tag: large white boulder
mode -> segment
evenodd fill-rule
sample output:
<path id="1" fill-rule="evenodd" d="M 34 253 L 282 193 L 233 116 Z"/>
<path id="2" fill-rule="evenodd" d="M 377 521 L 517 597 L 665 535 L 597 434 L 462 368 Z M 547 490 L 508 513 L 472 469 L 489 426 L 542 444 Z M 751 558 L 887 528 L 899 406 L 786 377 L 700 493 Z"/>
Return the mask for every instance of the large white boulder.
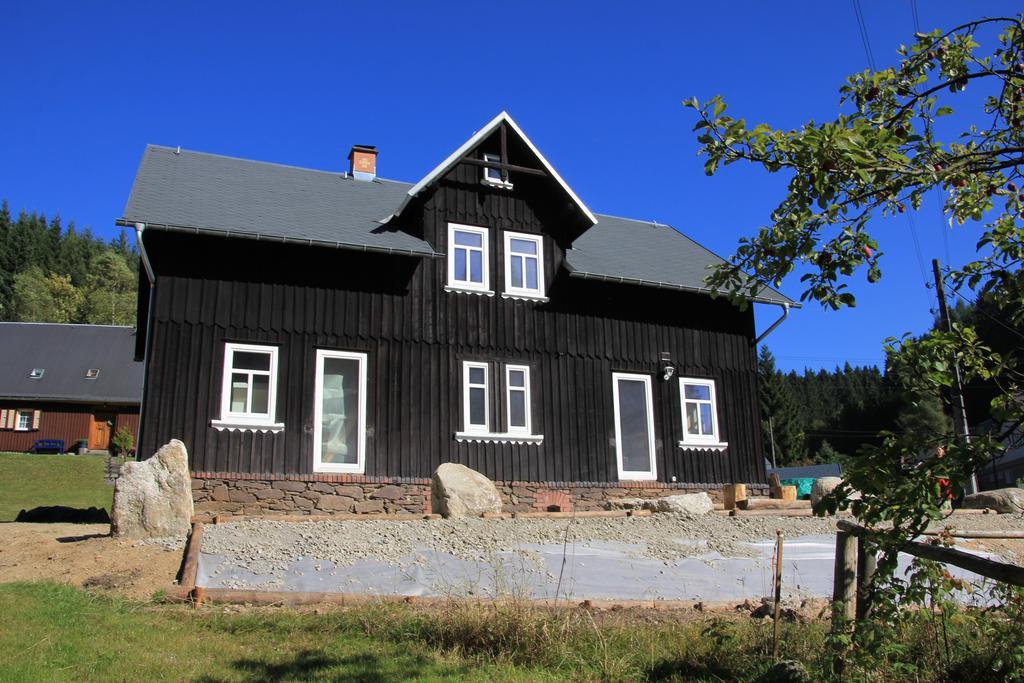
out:
<path id="1" fill-rule="evenodd" d="M 657 512 L 665 512 L 692 515 L 703 515 L 713 513 L 714 507 L 711 497 L 705 492 L 671 495 L 648 501 L 646 507 Z"/>
<path id="2" fill-rule="evenodd" d="M 433 473 L 431 490 L 432 500 L 432 511 L 449 518 L 479 516 L 485 512 L 502 512 L 502 500 L 493 482 L 483 475 L 463 465 L 454 463 L 444 463 Z"/>
<path id="3" fill-rule="evenodd" d="M 962 508 L 979 509 L 987 508 L 1002 513 L 1024 513 L 1024 489 L 1014 488 L 1005 488 L 979 492 L 965 496 L 962 503 Z"/>
<path id="4" fill-rule="evenodd" d="M 130 538 L 184 536 L 189 532 L 193 508 L 187 450 L 180 440 L 171 440 L 147 460 L 122 464 L 115 486 L 111 519 L 113 535 Z"/>

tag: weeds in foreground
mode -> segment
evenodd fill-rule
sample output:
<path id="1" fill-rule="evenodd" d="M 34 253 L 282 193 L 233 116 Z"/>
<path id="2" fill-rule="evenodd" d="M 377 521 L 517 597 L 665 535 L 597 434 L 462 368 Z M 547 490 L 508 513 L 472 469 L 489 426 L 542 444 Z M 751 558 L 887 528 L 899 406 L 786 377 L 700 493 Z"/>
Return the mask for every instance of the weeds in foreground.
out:
<path id="1" fill-rule="evenodd" d="M 549 680 L 748 681 L 791 680 L 770 678 L 771 621 L 755 620 L 744 614 L 714 616 L 633 610 L 597 612 L 569 608 L 553 610 L 514 600 L 500 603 L 455 601 L 430 607 L 383 603 L 326 610 L 209 606 L 198 610 L 177 606 L 142 605 L 48 583 L 0 585 L 0 609 L 6 616 L 0 628 L 0 680 L 155 680 L 164 678 L 213 681 L 296 680 Z M 890 645 L 881 659 L 853 650 L 841 681 L 890 681 L 1001 680 L 1013 676 L 1020 645 L 1007 642 L 1016 636 L 1015 612 L 980 608 L 946 613 L 945 633 L 926 610 L 910 615 L 889 633 Z M 784 623 L 782 633 L 782 659 L 800 661 L 808 680 L 835 680 L 826 643 L 827 621 Z"/>

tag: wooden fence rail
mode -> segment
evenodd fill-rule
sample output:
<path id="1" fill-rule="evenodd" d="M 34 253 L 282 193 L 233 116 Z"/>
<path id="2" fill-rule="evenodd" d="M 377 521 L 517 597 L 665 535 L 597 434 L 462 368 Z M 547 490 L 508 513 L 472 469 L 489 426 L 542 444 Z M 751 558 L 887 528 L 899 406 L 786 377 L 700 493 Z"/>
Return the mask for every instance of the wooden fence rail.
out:
<path id="1" fill-rule="evenodd" d="M 863 538 L 871 530 L 847 520 L 838 520 L 837 525 L 833 603 L 833 621 L 863 619 L 869 613 L 868 588 L 875 570 L 876 556 L 868 551 Z M 909 540 L 900 551 L 911 555 L 952 565 L 994 580 L 1024 587 L 1024 567 L 981 557 L 956 549 Z"/>

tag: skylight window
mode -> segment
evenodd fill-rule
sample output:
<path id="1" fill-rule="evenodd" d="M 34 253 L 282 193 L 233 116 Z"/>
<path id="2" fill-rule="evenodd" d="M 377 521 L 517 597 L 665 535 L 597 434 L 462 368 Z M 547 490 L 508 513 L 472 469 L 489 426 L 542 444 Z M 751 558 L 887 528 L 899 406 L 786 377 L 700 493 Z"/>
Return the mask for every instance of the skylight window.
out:
<path id="1" fill-rule="evenodd" d="M 96 379 L 99 373 L 99 369 L 88 369 L 85 375 L 85 379 Z"/>
<path id="2" fill-rule="evenodd" d="M 40 379 L 44 376 L 45 369 L 41 368 L 35 368 L 31 370 L 29 377 L 32 379 Z"/>
<path id="3" fill-rule="evenodd" d="M 507 189 L 511 189 L 513 187 L 512 183 L 505 179 L 503 170 L 499 168 L 488 166 L 484 166 L 482 180 L 483 183 Z M 488 153 L 482 153 L 482 160 L 488 163 L 499 164 L 503 161 L 500 155 Z"/>

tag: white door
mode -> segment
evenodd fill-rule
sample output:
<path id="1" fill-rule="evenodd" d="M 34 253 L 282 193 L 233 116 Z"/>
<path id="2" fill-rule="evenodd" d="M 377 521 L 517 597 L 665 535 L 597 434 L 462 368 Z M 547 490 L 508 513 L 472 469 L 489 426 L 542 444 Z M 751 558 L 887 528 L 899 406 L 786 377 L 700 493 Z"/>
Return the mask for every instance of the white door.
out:
<path id="1" fill-rule="evenodd" d="M 652 394 L 651 378 L 647 375 L 620 373 L 613 373 L 613 394 L 615 417 L 615 428 L 618 474 L 620 480 L 656 480 Z"/>
<path id="2" fill-rule="evenodd" d="M 365 466 L 366 382 L 366 354 L 339 351 L 317 350 L 314 408 L 314 471 L 363 473 Z"/>

